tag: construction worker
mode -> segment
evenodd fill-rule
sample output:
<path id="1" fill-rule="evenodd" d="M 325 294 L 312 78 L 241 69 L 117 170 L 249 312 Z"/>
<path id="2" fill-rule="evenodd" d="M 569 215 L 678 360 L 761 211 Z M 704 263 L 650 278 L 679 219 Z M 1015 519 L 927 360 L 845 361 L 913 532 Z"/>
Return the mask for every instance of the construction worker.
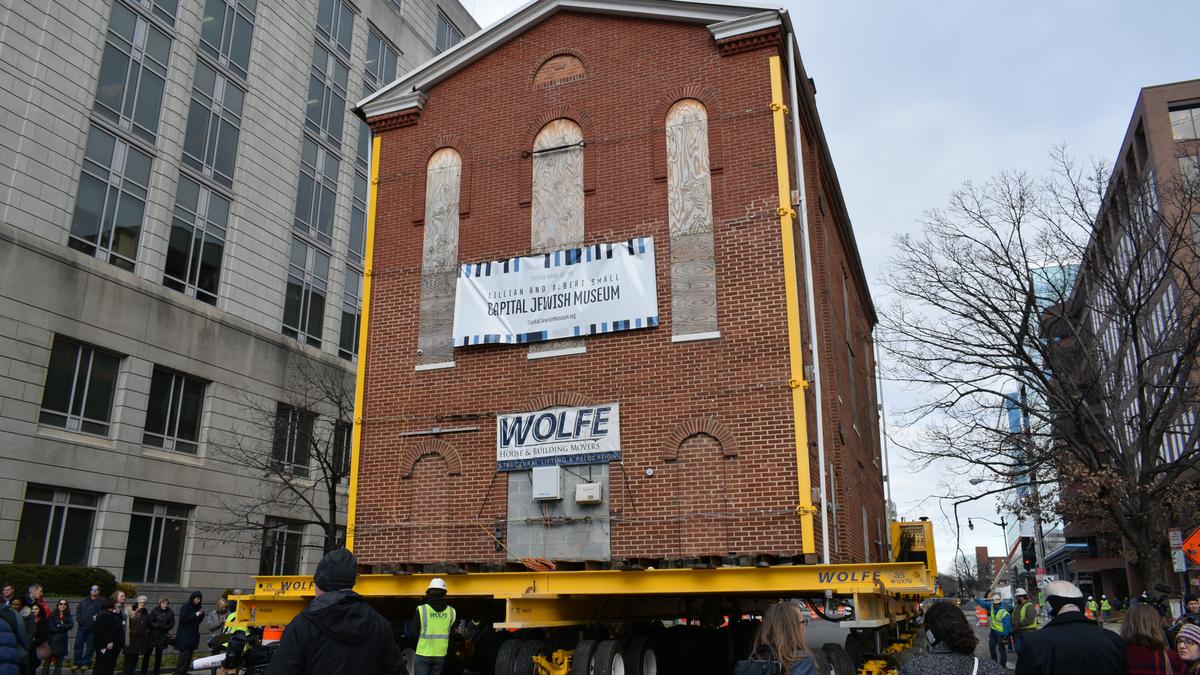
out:
<path id="1" fill-rule="evenodd" d="M 1015 590 L 1016 607 L 1013 625 L 1014 649 L 1019 652 L 1026 634 L 1038 629 L 1037 609 L 1029 599 L 1028 593 L 1022 587 Z"/>
<path id="2" fill-rule="evenodd" d="M 426 603 L 417 607 L 414 625 L 417 630 L 418 640 L 413 668 L 413 675 L 441 675 L 449 648 L 450 635 L 456 623 L 456 611 L 446 602 L 447 588 L 445 581 L 441 578 L 433 578 L 426 591 Z"/>
<path id="3" fill-rule="evenodd" d="M 1099 605 L 1101 621 L 1106 622 L 1109 618 L 1110 614 L 1112 610 L 1112 606 L 1106 595 L 1103 594 Z"/>
<path id="4" fill-rule="evenodd" d="M 989 619 L 988 623 L 989 631 L 988 645 L 990 657 L 1002 667 L 1007 667 L 1007 649 L 1009 640 L 1012 633 L 1012 623 L 1010 610 L 1003 604 L 1002 596 L 998 591 L 993 593 L 991 602 L 981 598 L 975 601 L 989 611 Z"/>
<path id="5" fill-rule="evenodd" d="M 1093 596 L 1088 596 L 1088 600 L 1086 604 L 1086 617 L 1093 620 L 1097 619 L 1098 605 Z"/>

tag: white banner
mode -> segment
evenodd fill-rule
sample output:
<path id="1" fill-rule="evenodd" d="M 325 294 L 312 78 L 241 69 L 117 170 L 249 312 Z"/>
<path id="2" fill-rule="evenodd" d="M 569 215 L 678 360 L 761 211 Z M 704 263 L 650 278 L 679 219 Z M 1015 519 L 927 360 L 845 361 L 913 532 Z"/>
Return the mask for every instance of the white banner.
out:
<path id="1" fill-rule="evenodd" d="M 658 326 L 658 316 L 653 238 L 645 237 L 626 241 L 487 262 L 461 264 L 456 289 L 453 340 L 455 347 L 485 344 L 519 344 Z"/>
<path id="2" fill-rule="evenodd" d="M 594 464 L 617 461 L 621 459 L 619 403 L 585 407 L 553 408 L 536 412 L 497 415 L 497 471 L 508 471 L 529 469 L 535 466 Z"/>

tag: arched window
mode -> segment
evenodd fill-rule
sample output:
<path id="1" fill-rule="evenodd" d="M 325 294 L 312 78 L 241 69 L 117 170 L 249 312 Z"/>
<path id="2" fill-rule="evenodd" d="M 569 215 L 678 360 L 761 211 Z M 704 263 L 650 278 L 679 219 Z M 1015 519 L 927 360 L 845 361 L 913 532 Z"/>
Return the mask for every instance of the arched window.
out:
<path id="1" fill-rule="evenodd" d="M 694 99 L 685 99 L 677 102 L 667 111 L 666 126 L 668 207 L 671 260 L 671 315 L 673 340 L 681 341 L 719 337 L 717 321 L 716 288 L 713 237 L 713 211 L 708 139 L 707 113 L 703 103 Z"/>
<path id="2" fill-rule="evenodd" d="M 455 285 L 458 261 L 459 224 L 462 160 L 458 152 L 452 148 L 442 148 L 432 154 L 427 165 L 419 335 L 418 340 L 418 369 L 453 366 L 453 342 L 452 337 Z"/>
<path id="3" fill-rule="evenodd" d="M 578 124 L 568 119 L 557 119 L 546 124 L 535 137 L 533 149 L 533 166 L 531 212 L 531 246 L 534 253 L 551 251 L 580 246 L 584 238 L 584 192 L 583 169 L 584 165 L 583 134 Z M 530 345 L 529 358 L 536 358 L 542 355 L 583 352 L 585 348 L 583 338 L 577 338 Z"/>

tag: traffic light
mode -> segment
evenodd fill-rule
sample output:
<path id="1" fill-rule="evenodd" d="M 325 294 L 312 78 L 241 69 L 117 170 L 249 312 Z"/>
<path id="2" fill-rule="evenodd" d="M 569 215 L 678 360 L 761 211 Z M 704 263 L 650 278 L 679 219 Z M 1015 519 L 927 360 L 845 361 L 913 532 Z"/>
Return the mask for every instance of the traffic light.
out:
<path id="1" fill-rule="evenodd" d="M 1033 537 L 1021 537 L 1021 549 L 1023 565 L 1026 571 L 1034 570 L 1036 566 L 1036 555 Z"/>

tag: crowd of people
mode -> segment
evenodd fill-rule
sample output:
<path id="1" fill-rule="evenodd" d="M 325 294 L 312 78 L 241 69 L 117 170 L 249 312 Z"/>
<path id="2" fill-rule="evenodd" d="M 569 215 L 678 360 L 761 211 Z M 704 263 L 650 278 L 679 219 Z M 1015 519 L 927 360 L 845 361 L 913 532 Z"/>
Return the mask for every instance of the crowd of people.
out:
<path id="1" fill-rule="evenodd" d="M 18 593 L 11 583 L 4 583 L 0 609 L 0 675 L 39 675 L 62 675 L 70 656 L 70 672 L 90 671 L 95 675 L 115 675 L 119 663 L 122 674 L 163 675 L 163 654 L 171 646 L 179 653 L 173 673 L 187 673 L 194 654 L 200 647 L 202 634 L 220 634 L 228 629 L 229 603 L 221 598 L 211 610 L 204 607 L 202 594 L 196 590 L 177 613 L 166 596 L 160 597 L 154 607 L 148 607 L 149 598 L 143 594 L 130 601 L 121 589 L 108 596 L 102 596 L 100 587 L 94 584 L 72 613 L 69 600 L 60 599 L 52 609 L 44 598 L 43 586 L 31 585 L 24 594 Z M 69 637 L 74 630 L 73 646 Z"/>

